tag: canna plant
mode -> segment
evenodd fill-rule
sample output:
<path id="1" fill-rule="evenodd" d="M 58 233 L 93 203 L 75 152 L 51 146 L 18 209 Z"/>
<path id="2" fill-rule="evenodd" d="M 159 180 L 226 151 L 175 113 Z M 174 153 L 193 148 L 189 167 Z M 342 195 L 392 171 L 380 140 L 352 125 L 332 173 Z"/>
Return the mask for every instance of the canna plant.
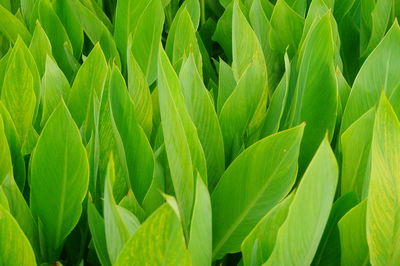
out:
<path id="1" fill-rule="evenodd" d="M 0 265 L 196 265 L 283 265 L 400 265 L 400 27 L 398 23 L 400 4 L 398 0 L 54 0 L 0 0 Z"/>

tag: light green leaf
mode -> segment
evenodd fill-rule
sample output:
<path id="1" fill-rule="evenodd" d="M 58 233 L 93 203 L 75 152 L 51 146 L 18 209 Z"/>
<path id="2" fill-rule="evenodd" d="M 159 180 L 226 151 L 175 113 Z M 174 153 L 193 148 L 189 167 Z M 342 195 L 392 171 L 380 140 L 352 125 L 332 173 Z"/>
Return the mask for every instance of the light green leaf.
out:
<path id="1" fill-rule="evenodd" d="M 218 42 L 223 49 L 225 54 L 228 58 L 230 61 L 232 58 L 232 24 L 233 4 L 233 0 L 226 8 L 224 12 L 217 22 L 217 25 L 214 33 L 212 37 L 212 40 Z"/>
<path id="2" fill-rule="evenodd" d="M 51 3 L 50 0 L 39 0 L 38 9 L 39 18 L 41 25 L 45 31 L 52 45 L 53 53 L 54 57 L 58 63 L 60 67 L 64 72 L 70 80 L 73 75 L 73 68 L 68 57 L 68 53 L 72 55 L 73 54 L 71 42 L 65 29 L 59 18 L 55 12 Z"/>
<path id="3" fill-rule="evenodd" d="M 12 160 L 10 151 L 6 135 L 5 134 L 3 120 L 1 116 L 0 117 L 0 156 L 1 160 L 0 169 L 0 185 L 6 177 L 7 175 L 11 173 L 13 168 L 12 164 Z"/>
<path id="4" fill-rule="evenodd" d="M 33 56 L 37 65 L 38 70 L 41 77 L 42 77 L 45 71 L 45 67 L 46 61 L 47 56 L 52 56 L 52 47 L 49 39 L 46 34 L 44 30 L 41 26 L 39 21 L 36 21 L 36 25 L 31 42 L 29 46 L 29 49 Z"/>
<path id="5" fill-rule="evenodd" d="M 180 89 L 179 80 L 165 52 L 160 47 L 158 82 L 160 109 L 166 151 L 174 188 L 181 212 L 183 224 L 188 227 L 190 219 L 193 201 L 194 187 L 194 172 L 198 171 L 207 184 L 207 177 L 205 160 L 203 151 L 197 133 L 196 129 L 185 106 L 184 97 Z"/>
<path id="6" fill-rule="evenodd" d="M 46 58 L 46 66 L 44 74 L 42 80 L 42 98 L 43 106 L 41 122 L 41 126 L 43 127 L 47 121 L 49 117 L 54 110 L 62 99 L 67 100 L 70 90 L 70 86 L 68 81 L 61 69 L 57 65 L 48 55 Z"/>
<path id="7" fill-rule="evenodd" d="M 262 71 L 257 63 L 253 62 L 248 67 L 246 71 L 238 81 L 238 84 L 223 106 L 219 116 L 219 119 L 224 140 L 224 146 L 226 162 L 230 162 L 242 151 L 244 144 L 244 135 L 255 112 L 262 94 L 265 80 L 262 76 Z"/>
<path id="8" fill-rule="evenodd" d="M 106 79 L 107 73 L 107 63 L 99 43 L 93 49 L 79 70 L 76 76 L 69 95 L 67 103 L 72 116 L 79 127 L 82 125 L 89 111 L 90 102 L 95 94 L 99 100 L 100 99 Z"/>
<path id="9" fill-rule="evenodd" d="M 123 77 L 117 68 L 113 67 L 110 80 L 110 105 L 111 111 L 115 125 L 115 134 L 119 134 L 121 138 L 126 159 L 126 163 L 128 168 L 130 185 L 138 201 L 141 203 L 149 189 L 153 178 L 154 164 L 154 159 L 152 149 L 144 132 L 137 120 L 134 106 L 127 89 Z"/>
<path id="10" fill-rule="evenodd" d="M 135 112 L 138 120 L 141 126 L 145 132 L 147 136 L 150 136 L 152 129 L 153 112 L 151 94 L 150 90 L 147 83 L 146 77 L 138 64 L 130 49 L 128 52 L 127 73 L 128 78 L 128 90 L 134 104 Z"/>
<path id="11" fill-rule="evenodd" d="M 331 266 L 335 266 L 340 264 L 340 246 L 341 248 L 340 239 L 340 235 L 338 225 L 339 220 L 352 208 L 359 202 L 354 192 L 351 192 L 344 195 L 335 201 L 332 207 L 331 212 L 322 237 L 317 251 L 313 261 L 312 265 Z"/>
<path id="12" fill-rule="evenodd" d="M 242 243 L 241 248 L 243 256 L 243 261 L 244 265 L 262 265 L 268 258 L 270 256 L 275 245 L 277 235 L 279 229 L 285 220 L 287 216 L 288 210 L 293 198 L 294 193 L 292 193 L 282 201 L 275 206 L 264 216 L 247 236 Z"/>
<path id="13" fill-rule="evenodd" d="M 108 171 L 109 158 L 110 154 L 113 154 L 115 165 L 115 179 L 113 183 L 113 194 L 117 203 L 127 194 L 129 187 L 129 172 L 126 159 L 123 142 L 116 128 L 115 123 L 111 109 L 110 100 L 110 83 L 108 82 L 103 91 L 103 95 L 101 97 L 100 111 L 99 116 L 98 127 L 99 147 L 99 164 L 98 183 L 97 187 L 100 188 L 105 186 L 105 182 Z M 97 191 L 98 195 L 102 195 L 104 191 Z"/>
<path id="14" fill-rule="evenodd" d="M 145 75 L 148 84 L 152 84 L 155 80 L 157 76 L 157 60 L 159 45 L 164 22 L 164 14 L 162 4 L 160 0 L 123 0 L 117 2 L 114 35 L 117 46 L 122 56 L 124 64 L 127 64 L 127 56 L 129 57 L 131 51 Z M 128 46 L 128 37 L 131 33 L 132 37 L 132 47 Z"/>
<path id="15" fill-rule="evenodd" d="M 40 136 L 31 160 L 31 185 L 30 204 L 33 215 L 39 220 L 39 229 L 42 236 L 42 247 L 43 257 L 50 261 L 56 261 L 61 251 L 62 245 L 67 236 L 77 224 L 82 211 L 82 203 L 88 189 L 89 177 L 88 161 L 85 149 L 82 144 L 80 135 L 77 127 L 63 101 L 62 101 L 50 117 Z"/>
<path id="16" fill-rule="evenodd" d="M 295 128 L 284 131 L 267 137 L 252 145 L 236 158 L 222 176 L 220 181 L 212 194 L 213 228 L 213 258 L 218 259 L 227 253 L 236 252 L 240 250 L 240 246 L 243 240 L 261 218 L 281 200 L 286 196 L 294 184 L 297 171 L 297 162 L 300 143 L 304 127 L 304 124 Z M 274 153 L 274 157 L 269 155 Z"/>
<path id="17" fill-rule="evenodd" d="M 240 6 L 236 0 L 233 8 L 232 27 L 232 47 L 233 57 L 232 68 L 236 81 L 239 81 L 243 74 L 244 74 L 251 63 L 254 62 L 259 65 L 260 71 L 260 76 L 266 79 L 266 69 L 265 62 L 262 49 L 257 37 L 240 8 Z"/>
<path id="18" fill-rule="evenodd" d="M 157 210 L 140 226 L 138 230 L 125 245 L 115 265 L 168 265 L 172 266 L 177 265 L 191 265 L 190 256 L 186 248 L 184 237 L 180 222 L 174 210 L 169 204 L 165 204 Z"/>
<path id="19" fill-rule="evenodd" d="M 251 25 L 258 38 L 262 48 L 265 59 L 266 65 L 268 72 L 268 82 L 269 94 L 271 95 L 275 89 L 278 84 L 284 70 L 281 54 L 279 52 L 272 50 L 270 42 L 271 40 L 270 36 L 271 26 L 269 19 L 271 18 L 272 12 L 274 7 L 271 2 L 267 1 L 258 0 L 254 0 L 250 10 L 249 14 Z M 281 29 L 280 32 L 284 32 Z"/>
<path id="20" fill-rule="evenodd" d="M 113 183 L 115 179 L 115 169 L 113 156 L 111 155 L 109 161 L 105 183 L 104 200 L 104 215 L 105 233 L 108 253 L 110 257 L 111 262 L 115 263 L 116 260 L 122 249 L 124 245 L 135 232 L 140 224 L 136 217 L 124 208 L 118 206 L 114 198 L 113 193 Z"/>
<path id="21" fill-rule="evenodd" d="M 250 120 L 247 121 L 248 125 L 247 125 L 245 121 L 241 121 L 243 127 L 248 127 L 249 145 L 259 139 L 258 134 L 265 116 L 268 97 L 268 82 L 266 64 L 261 46 L 257 36 L 251 27 L 243 13 L 238 2 L 236 1 L 233 8 L 232 29 L 232 45 L 233 57 L 232 68 L 235 78 L 238 83 L 248 69 L 253 64 L 257 66 L 257 82 L 252 83 L 252 91 L 256 94 L 249 93 L 249 96 L 245 96 L 249 100 L 248 104 L 255 107 L 254 114 L 251 111 L 246 114 L 250 116 Z M 245 108 L 246 112 L 249 109 Z M 251 89 L 245 88 L 249 91 Z"/>
<path id="22" fill-rule="evenodd" d="M 367 57 L 369 54 L 377 45 L 381 40 L 385 34 L 389 24 L 391 15 L 391 11 L 393 4 L 393 0 L 381 0 L 373 1 L 365 0 L 360 2 L 361 23 L 360 30 L 360 51 L 362 57 Z"/>
<path id="23" fill-rule="evenodd" d="M 73 51 L 75 58 L 79 58 L 81 54 L 83 46 L 84 41 L 84 37 L 83 30 L 78 19 L 74 15 L 75 10 L 73 9 L 73 5 L 71 1 L 56 0 L 53 5 L 53 7 L 64 27 L 67 33 L 72 45 Z"/>
<path id="24" fill-rule="evenodd" d="M 24 41 L 27 46 L 29 44 L 31 39 L 31 35 L 28 30 L 22 22 L 8 10 L 0 4 L 0 32 L 6 36 L 11 42 L 15 43 L 19 35 Z"/>
<path id="25" fill-rule="evenodd" d="M 222 108 L 226 101 L 234 90 L 237 84 L 232 70 L 231 67 L 220 58 L 219 65 L 219 79 L 218 88 L 217 109 L 219 115 L 220 113 Z"/>
<path id="26" fill-rule="evenodd" d="M 204 85 L 200 75 L 196 68 L 195 59 L 191 53 L 188 58 L 183 64 L 179 75 L 182 92 L 184 96 L 187 109 L 197 129 L 199 138 L 203 148 L 207 164 L 208 184 L 211 191 L 214 188 L 223 172 L 225 167 L 224 146 L 222 135 L 217 115 L 216 115 L 213 103 L 208 91 Z"/>
<path id="27" fill-rule="evenodd" d="M 4 131 L 7 141 L 12 161 L 14 177 L 19 188 L 20 188 L 22 192 L 25 184 L 25 162 L 23 156 L 21 152 L 21 143 L 18 136 L 15 126 L 11 117 L 8 111 L 0 100 L 0 114 L 4 127 Z"/>
<path id="28" fill-rule="evenodd" d="M 96 252 L 100 261 L 103 266 L 111 266 L 111 262 L 108 254 L 107 247 L 104 220 L 101 216 L 92 202 L 88 202 L 88 222 L 89 226 Z"/>
<path id="29" fill-rule="evenodd" d="M 371 156 L 370 152 L 373 133 L 373 128 L 375 116 L 375 109 L 373 108 L 356 120 L 342 135 L 341 140 L 342 160 L 341 183 L 341 194 L 343 195 L 354 190 L 359 200 L 363 199 L 367 196 L 368 192 L 370 174 L 371 160 Z"/>
<path id="30" fill-rule="evenodd" d="M 84 31 L 87 35 L 92 43 L 96 45 L 99 43 L 104 51 L 105 57 L 109 60 L 115 61 L 116 65 L 121 65 L 120 59 L 116 45 L 112 35 L 109 30 L 97 16 L 89 9 L 85 6 L 78 0 L 72 0 L 71 2 L 74 13 L 76 17 L 80 23 Z"/>
<path id="31" fill-rule="evenodd" d="M 25 235 L 28 239 L 35 253 L 39 256 L 40 252 L 39 245 L 39 238 L 37 224 L 34 219 L 32 215 L 31 211 L 23 195 L 19 189 L 13 178 L 10 173 L 3 181 L 1 185 L 2 190 L 7 197 L 8 201 L 9 208 L 9 212 L 11 213 L 18 223 Z"/>
<path id="32" fill-rule="evenodd" d="M 193 263 L 193 265 L 198 266 L 209 265 L 211 264 L 212 246 L 212 219 L 210 195 L 201 177 L 197 176 L 196 181 L 196 191 L 193 210 L 193 213 L 190 230 L 190 237 L 188 247 Z"/>
<path id="33" fill-rule="evenodd" d="M 7 108 L 14 123 L 20 140 L 24 143 L 29 131 L 32 126 L 36 103 L 35 88 L 34 77 L 27 62 L 25 53 L 27 50 L 21 39 L 19 39 L 14 47 L 8 63 L 7 71 L 4 78 L 3 87 L 1 93 L 1 99 L 5 107 Z"/>
<path id="34" fill-rule="evenodd" d="M 191 54 L 193 55 L 200 76 L 202 76 L 202 59 L 200 50 L 195 33 L 196 33 L 190 16 L 187 10 L 183 9 L 174 19 L 173 28 L 170 29 L 173 33 L 169 33 L 165 49 L 177 73 L 179 73 L 182 65 L 186 58 Z"/>
<path id="35" fill-rule="evenodd" d="M 341 251 L 341 265 L 345 266 L 362 265 L 369 265 L 369 260 L 367 240 L 366 233 L 366 214 L 367 202 L 368 201 L 364 200 L 352 209 L 339 221 L 338 226 L 340 231 Z"/>
<path id="36" fill-rule="evenodd" d="M 35 255 L 27 239 L 15 220 L 11 215 L 4 207 L 0 206 L 0 264 L 13 266 L 24 265 L 28 266 L 31 265 L 36 265 Z"/>
<path id="37" fill-rule="evenodd" d="M 282 78 L 273 94 L 266 113 L 265 120 L 261 133 L 261 137 L 265 137 L 271 134 L 278 132 L 280 127 L 282 116 L 287 103 L 287 97 L 289 89 L 290 84 L 291 68 L 288 56 L 286 53 L 284 58 L 285 62 L 285 66 L 286 70 Z"/>
<path id="38" fill-rule="evenodd" d="M 400 69 L 400 49 L 397 48 L 400 46 L 400 28 L 397 22 L 395 22 L 389 31 L 379 44 L 365 61 L 358 74 L 355 80 L 344 112 L 342 121 L 341 132 L 344 132 L 349 126 L 378 102 L 381 91 L 384 90 L 390 100 L 400 86 L 400 82 L 398 76 L 393 74 L 398 72 Z"/>
<path id="39" fill-rule="evenodd" d="M 367 204 L 366 219 L 366 231 L 371 263 L 373 265 L 395 265 L 400 259 L 400 251 L 399 247 L 400 239 L 400 227 L 398 226 L 400 221 L 400 166 L 399 162 L 400 138 L 400 123 L 386 96 L 382 93 L 376 115 L 373 131 L 373 135 L 371 147 L 371 173 Z"/>
<path id="40" fill-rule="evenodd" d="M 304 22 L 304 18 L 295 11 L 283 0 L 278 0 L 274 8 L 271 18 L 271 28 L 269 34 L 271 48 L 276 51 L 282 54 L 286 51 L 288 46 L 288 53 L 290 57 L 293 57 L 299 46 L 303 30 Z"/>
<path id="41" fill-rule="evenodd" d="M 312 160 L 311 161 L 300 182 L 298 189 L 290 206 L 287 218 L 280 229 L 278 233 L 275 247 L 269 259 L 264 265 L 310 265 L 316 252 L 328 219 L 335 193 L 338 180 L 338 169 L 335 157 L 329 143 L 327 137 L 325 137 Z"/>
<path id="42" fill-rule="evenodd" d="M 304 136 L 302 143 L 300 161 L 300 168 L 303 172 L 307 165 L 327 132 L 330 140 L 332 139 L 336 123 L 338 100 L 337 82 L 334 65 L 334 44 L 332 34 L 331 15 L 329 12 L 321 18 L 314 22 L 306 37 L 300 52 L 301 63 L 299 65 L 299 70 L 296 88 L 296 102 L 294 108 L 296 108 L 294 125 L 305 121 L 307 125 L 305 129 Z"/>

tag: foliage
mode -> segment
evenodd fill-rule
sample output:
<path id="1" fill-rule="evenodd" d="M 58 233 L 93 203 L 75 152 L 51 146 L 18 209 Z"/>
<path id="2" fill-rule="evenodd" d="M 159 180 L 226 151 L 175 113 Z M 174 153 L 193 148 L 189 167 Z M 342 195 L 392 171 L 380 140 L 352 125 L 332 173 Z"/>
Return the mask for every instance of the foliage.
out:
<path id="1" fill-rule="evenodd" d="M 0 0 L 0 265 L 196 265 L 284 265 L 400 265 L 400 64 L 400 4 L 398 0 L 18 0 Z"/>

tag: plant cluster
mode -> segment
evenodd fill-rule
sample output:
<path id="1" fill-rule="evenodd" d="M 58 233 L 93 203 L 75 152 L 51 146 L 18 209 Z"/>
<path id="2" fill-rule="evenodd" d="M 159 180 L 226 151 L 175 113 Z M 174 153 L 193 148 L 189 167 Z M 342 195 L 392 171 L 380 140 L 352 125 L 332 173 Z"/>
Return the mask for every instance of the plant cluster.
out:
<path id="1" fill-rule="evenodd" d="M 0 0 L 0 266 L 18 266 L 46 264 L 69 265 L 252 265 L 284 266 L 293 265 L 400 265 L 400 28 L 396 18 L 400 16 L 400 0 Z"/>

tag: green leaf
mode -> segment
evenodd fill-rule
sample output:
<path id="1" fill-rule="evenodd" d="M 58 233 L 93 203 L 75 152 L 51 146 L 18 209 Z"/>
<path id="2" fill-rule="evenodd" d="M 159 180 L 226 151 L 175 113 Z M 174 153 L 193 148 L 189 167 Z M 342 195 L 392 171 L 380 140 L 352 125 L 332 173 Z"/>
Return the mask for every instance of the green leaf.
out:
<path id="1" fill-rule="evenodd" d="M 248 122 L 249 140 L 248 144 L 251 144 L 257 140 L 258 140 L 258 134 L 265 116 L 265 111 L 268 98 L 268 82 L 266 65 L 262 49 L 256 34 L 255 34 L 243 13 L 238 2 L 235 2 L 233 7 L 232 30 L 232 45 L 233 57 L 232 68 L 235 78 L 238 83 L 248 68 L 253 64 L 257 66 L 257 82 L 255 82 L 250 86 L 255 87 L 251 90 L 257 93 L 249 93 L 248 100 L 248 104 L 255 107 L 254 114 L 251 111 L 246 114 L 250 115 Z M 242 120 L 242 126 L 247 127 L 246 122 Z M 245 109 L 250 110 L 245 107 Z"/>
<path id="2" fill-rule="evenodd" d="M 342 161 L 341 182 L 341 194 L 343 195 L 354 190 L 359 200 L 363 199 L 367 196 L 368 192 L 370 174 L 371 160 L 371 156 L 370 152 L 373 133 L 373 128 L 376 110 L 373 108 L 364 114 L 349 127 L 341 136 Z"/>
<path id="3" fill-rule="evenodd" d="M 185 241 L 180 221 L 172 207 L 168 204 L 165 204 L 157 210 L 141 225 L 137 231 L 126 244 L 115 264 L 116 265 L 143 265 L 147 264 L 152 265 L 190 265 L 190 256 L 186 248 Z"/>
<path id="4" fill-rule="evenodd" d="M 196 129 L 185 106 L 184 97 L 180 89 L 179 80 L 165 52 L 160 47 L 158 82 L 160 109 L 163 133 L 164 134 L 165 146 L 173 184 L 182 217 L 183 225 L 188 226 L 190 219 L 193 201 L 194 187 L 194 172 L 198 171 L 207 184 L 207 177 L 205 160 L 203 151 L 197 133 Z"/>
<path id="5" fill-rule="evenodd" d="M 318 249 L 313 261 L 312 265 L 332 265 L 332 266 L 340 264 L 340 248 L 341 246 L 340 241 L 340 237 L 338 225 L 339 220 L 352 208 L 358 203 L 358 201 L 355 193 L 351 192 L 341 197 L 334 202 L 329 218 L 319 245 Z"/>
<path id="6" fill-rule="evenodd" d="M 368 201 L 364 200 L 353 208 L 339 221 L 338 226 L 340 231 L 341 253 L 341 265 L 345 266 L 360 265 L 369 265 L 369 258 L 367 241 L 366 232 L 366 214 L 367 202 Z"/>
<path id="7" fill-rule="evenodd" d="M 193 55 L 198 71 L 202 77 L 202 59 L 200 50 L 195 33 L 195 29 L 190 16 L 187 10 L 183 9 L 182 11 L 178 13 L 174 20 L 170 33 L 169 33 L 165 49 L 177 73 L 179 73 L 182 65 L 186 58 L 191 54 Z"/>
<path id="8" fill-rule="evenodd" d="M 299 46 L 303 30 L 304 22 L 304 18 L 295 11 L 283 0 L 278 0 L 274 8 L 271 18 L 271 28 L 269 34 L 271 48 L 276 51 L 282 54 L 286 51 L 288 46 L 288 53 L 290 57 L 293 57 Z"/>
<path id="9" fill-rule="evenodd" d="M 42 237 L 42 255 L 49 261 L 55 261 L 58 257 L 65 239 L 76 225 L 82 212 L 82 203 L 88 189 L 89 177 L 88 161 L 85 149 L 82 144 L 78 129 L 63 101 L 62 101 L 50 117 L 40 136 L 31 160 L 31 185 L 30 204 L 33 214 L 38 220 L 40 233 Z"/>
<path id="10" fill-rule="evenodd" d="M 344 112 L 342 121 L 341 132 L 344 132 L 349 126 L 378 102 L 381 91 L 384 90 L 389 99 L 394 95 L 400 85 L 399 80 L 397 75 L 393 75 L 390 73 L 395 73 L 399 71 L 400 67 L 400 51 L 398 48 L 400 44 L 400 28 L 397 22 L 395 22 L 389 31 L 379 44 L 365 61 L 358 74 L 355 80 Z"/>
<path id="11" fill-rule="evenodd" d="M 329 143 L 328 139 L 325 137 L 312 160 L 311 161 L 300 182 L 298 189 L 290 206 L 287 218 L 279 230 L 275 246 L 273 251 L 269 259 L 264 265 L 310 265 L 316 252 L 328 219 L 335 193 L 338 180 L 338 169 L 335 157 Z"/>
<path id="12" fill-rule="evenodd" d="M 72 45 L 73 51 L 75 58 L 79 58 L 81 54 L 84 42 L 84 37 L 83 30 L 80 24 L 78 19 L 74 15 L 75 10 L 73 8 L 71 1 L 56 0 L 53 5 L 53 7 L 64 27 L 67 33 Z"/>
<path id="13" fill-rule="evenodd" d="M 265 79 L 262 76 L 262 71 L 257 63 L 253 62 L 248 67 L 246 71 L 238 81 L 238 84 L 223 106 L 219 115 L 219 119 L 224 140 L 224 146 L 226 162 L 230 162 L 242 151 L 244 144 L 244 135 L 256 110 L 262 94 Z"/>
<path id="14" fill-rule="evenodd" d="M 165 191 L 165 183 L 164 170 L 160 163 L 159 164 L 158 159 L 156 159 L 155 162 L 155 168 L 153 174 L 153 179 L 148 192 L 145 197 L 142 204 L 143 208 L 145 211 L 147 216 L 153 212 L 159 207 L 161 206 L 164 201 L 164 199 L 161 193 L 161 191 Z"/>
<path id="15" fill-rule="evenodd" d="M 268 72 L 268 83 L 269 93 L 271 94 L 274 90 L 278 84 L 284 69 L 282 59 L 280 53 L 272 49 L 270 42 L 272 40 L 270 36 L 271 26 L 270 20 L 272 13 L 274 7 L 271 2 L 267 1 L 258 0 L 254 0 L 250 10 L 249 14 L 251 25 L 258 38 L 262 48 L 265 59 L 266 65 Z"/>
<path id="16" fill-rule="evenodd" d="M 134 106 L 127 89 L 123 77 L 117 68 L 113 67 L 110 80 L 110 106 L 117 133 L 121 138 L 128 168 L 130 185 L 137 199 L 141 203 L 149 189 L 153 178 L 154 164 L 154 159 L 152 149 L 143 130 L 140 126 L 137 120 Z"/>
<path id="17" fill-rule="evenodd" d="M 33 56 L 37 65 L 37 66 L 40 76 L 43 76 L 45 69 L 46 60 L 47 56 L 52 56 L 52 47 L 49 39 L 46 34 L 44 30 L 41 26 L 39 21 L 36 21 L 36 25 L 30 45 L 29 44 L 29 49 Z"/>
<path id="18" fill-rule="evenodd" d="M 382 92 L 376 115 L 373 131 L 373 135 L 371 147 L 371 173 L 367 204 L 366 219 L 366 231 L 371 263 L 373 265 L 393 265 L 400 261 L 400 249 L 397 247 L 400 242 L 400 231 L 398 226 L 400 219 L 399 211 L 400 191 L 400 172 L 399 157 L 400 123 L 386 96 Z"/>
<path id="19" fill-rule="evenodd" d="M 217 183 L 225 168 L 224 147 L 222 135 L 217 115 L 216 115 L 213 102 L 197 70 L 194 55 L 190 54 L 187 60 L 184 62 L 179 75 L 182 92 L 184 96 L 187 109 L 197 129 L 199 138 L 203 148 L 207 164 L 208 184 L 211 191 Z"/>
<path id="20" fill-rule="evenodd" d="M 80 68 L 76 76 L 69 95 L 67 103 L 72 116 L 79 127 L 82 125 L 89 111 L 90 101 L 92 101 L 93 96 L 96 95 L 98 99 L 100 99 L 106 79 L 108 69 L 106 59 L 99 44 L 97 44 L 88 56 L 83 64 Z"/>
<path id="21" fill-rule="evenodd" d="M 33 122 L 36 102 L 34 77 L 27 61 L 25 52 L 28 50 L 20 38 L 14 47 L 8 63 L 7 71 L 4 78 L 2 91 L 1 92 L 1 99 L 5 107 L 7 108 L 14 123 L 20 140 L 24 143 Z"/>
<path id="22" fill-rule="evenodd" d="M 219 81 L 218 88 L 217 109 L 219 115 L 220 113 L 222 108 L 226 101 L 232 93 L 234 90 L 237 84 L 232 70 L 230 66 L 221 59 L 220 58 L 219 65 Z"/>
<path id="23" fill-rule="evenodd" d="M 243 258 L 244 265 L 262 265 L 268 258 L 270 256 L 275 245 L 277 235 L 279 229 L 285 220 L 287 216 L 288 210 L 293 198 L 294 193 L 291 194 L 275 206 L 264 216 L 247 236 L 242 243 L 241 247 Z"/>
<path id="24" fill-rule="evenodd" d="M 138 121 L 145 132 L 147 136 L 150 136 L 152 130 L 153 110 L 152 104 L 151 93 L 147 83 L 146 77 L 138 64 L 130 49 L 128 53 L 127 72 L 127 80 L 129 93 L 131 97 L 134 104 L 135 111 Z"/>
<path id="25" fill-rule="evenodd" d="M 162 4 L 160 0 L 123 0 L 117 2 L 115 24 L 114 37 L 118 48 L 122 56 L 124 64 L 127 64 L 127 56 L 129 57 L 131 51 L 145 76 L 148 84 L 152 84 L 155 80 L 157 76 L 157 60 L 159 45 L 164 23 L 164 14 Z M 132 39 L 132 48 L 128 44 L 128 38 L 131 33 Z"/>
<path id="26" fill-rule="evenodd" d="M 212 223 L 211 202 L 209 193 L 201 177 L 197 176 L 196 181 L 196 191 L 193 210 L 193 213 L 190 230 L 190 237 L 188 247 L 194 266 L 211 265 L 212 245 Z"/>
<path id="27" fill-rule="evenodd" d="M 285 62 L 285 66 L 286 70 L 284 75 L 282 78 L 273 94 L 266 113 L 265 120 L 261 133 L 261 137 L 265 137 L 274 133 L 278 132 L 280 127 L 281 121 L 285 107 L 287 103 L 287 97 L 289 89 L 290 84 L 291 68 L 288 56 L 286 53 L 284 58 Z"/>
<path id="28" fill-rule="evenodd" d="M 232 68 L 236 81 L 238 81 L 246 71 L 249 65 L 254 61 L 260 68 L 260 75 L 266 79 L 266 69 L 265 62 L 262 49 L 257 37 L 247 20 L 242 11 L 238 2 L 235 2 L 233 9 L 232 28 L 232 45 L 233 57 Z"/>
<path id="29" fill-rule="evenodd" d="M 306 37 L 300 52 L 300 56 L 301 60 L 296 87 L 296 96 L 294 125 L 305 121 L 307 125 L 305 129 L 304 136 L 302 143 L 300 161 L 300 168 L 303 172 L 318 147 L 318 143 L 320 143 L 328 131 L 329 139 L 332 139 L 336 123 L 338 99 L 337 83 L 334 65 L 334 44 L 332 34 L 331 15 L 329 12 L 317 21 L 315 21 Z"/>
<path id="30" fill-rule="evenodd" d="M 104 220 L 98 212 L 95 206 L 92 202 L 88 202 L 88 222 L 89 226 L 96 252 L 100 261 L 103 266 L 110 266 L 111 264 L 107 249 Z"/>
<path id="31" fill-rule="evenodd" d="M 304 124 L 295 128 L 278 133 L 265 138 L 254 144 L 247 149 L 236 158 L 222 176 L 220 181 L 212 194 L 213 228 L 213 258 L 218 259 L 227 253 L 232 253 L 240 250 L 240 246 L 243 240 L 261 218 L 281 200 L 286 196 L 294 184 L 297 171 L 297 162 L 300 143 L 303 131 Z M 274 157 L 269 155 L 274 153 Z"/>
<path id="32" fill-rule="evenodd" d="M 360 40 L 360 46 L 361 56 L 364 57 L 368 56 L 370 52 L 374 49 L 381 40 L 385 34 L 389 24 L 390 20 L 391 11 L 393 4 L 393 0 L 380 0 L 376 1 L 361 1 L 360 13 L 361 13 Z"/>
<path id="33" fill-rule="evenodd" d="M 51 58 L 47 56 L 46 59 L 46 66 L 44 74 L 42 80 L 42 96 L 43 108 L 41 122 L 41 126 L 43 127 L 47 121 L 49 117 L 54 110 L 62 99 L 67 100 L 70 90 L 70 86 L 68 81 L 61 69 L 57 65 Z"/>
<path id="34" fill-rule="evenodd" d="M 12 160 L 10 151 L 6 135 L 5 134 L 3 120 L 1 116 L 0 117 L 0 156 L 1 160 L 0 171 L 0 184 L 1 184 L 8 174 L 12 172 L 12 168 L 13 168 L 12 164 Z"/>
<path id="35" fill-rule="evenodd" d="M 11 215 L 4 207 L 0 206 L 0 264 L 5 265 L 28 265 L 36 265 L 35 255 L 27 239 L 15 220 Z"/>
<path id="36" fill-rule="evenodd" d="M 120 59 L 116 45 L 112 35 L 109 30 L 97 16 L 89 9 L 78 0 L 71 0 L 73 11 L 76 17 L 80 23 L 84 31 L 92 43 L 96 45 L 99 43 L 104 51 L 105 57 L 109 60 L 115 60 L 116 64 L 119 65 L 121 64 Z"/>
<path id="37" fill-rule="evenodd" d="M 25 162 L 23 156 L 21 152 L 21 143 L 18 136 L 15 126 L 11 117 L 8 111 L 0 100 L 0 114 L 4 127 L 4 131 L 7 141 L 12 161 L 14 177 L 19 188 L 20 188 L 22 192 L 25 184 Z"/>
<path id="38" fill-rule="evenodd" d="M 113 156 L 111 154 L 107 170 L 107 174 L 105 182 L 104 201 L 104 215 L 105 233 L 108 253 L 110 257 L 111 262 L 115 263 L 116 260 L 122 249 L 124 245 L 135 232 L 140 224 L 136 217 L 125 209 L 118 206 L 114 198 L 113 191 L 113 183 L 115 179 L 115 169 Z"/>
<path id="39" fill-rule="evenodd" d="M 9 208 L 9 212 L 11 213 L 18 223 L 25 235 L 28 239 L 35 253 L 39 256 L 40 252 L 39 245 L 39 238 L 37 224 L 34 219 L 32 215 L 31 211 L 25 199 L 14 180 L 10 173 L 3 181 L 0 186 L 5 195 L 7 196 Z"/>
<path id="40" fill-rule="evenodd" d="M 115 165 L 115 179 L 113 183 L 113 192 L 116 202 L 119 202 L 127 194 L 129 187 L 129 173 L 123 143 L 121 137 L 116 129 L 115 123 L 111 109 L 110 100 L 110 83 L 108 82 L 103 91 L 103 95 L 101 96 L 101 100 L 99 118 L 97 129 L 99 138 L 99 164 L 98 183 L 97 188 L 101 190 L 96 192 L 100 198 L 104 191 L 102 188 L 105 186 L 105 182 L 108 171 L 109 158 L 110 154 L 113 154 Z"/>
<path id="41" fill-rule="evenodd" d="M 0 32 L 7 37 L 10 41 L 14 43 L 17 41 L 19 35 L 22 38 L 26 45 L 28 45 L 29 44 L 31 39 L 31 35 L 28 30 L 22 22 L 8 10 L 0 4 Z"/>
<path id="42" fill-rule="evenodd" d="M 68 57 L 68 53 L 73 54 L 71 42 L 65 29 L 62 23 L 57 15 L 54 10 L 52 4 L 49 0 L 39 0 L 38 9 L 39 18 L 40 22 L 48 37 L 52 44 L 53 54 L 60 67 L 64 72 L 70 80 L 73 75 L 73 68 Z"/>
<path id="43" fill-rule="evenodd" d="M 226 56 L 231 60 L 232 58 L 232 26 L 233 4 L 233 0 L 226 8 L 224 12 L 217 22 L 217 25 L 214 33 L 212 37 L 212 40 L 218 42 L 223 49 Z"/>

